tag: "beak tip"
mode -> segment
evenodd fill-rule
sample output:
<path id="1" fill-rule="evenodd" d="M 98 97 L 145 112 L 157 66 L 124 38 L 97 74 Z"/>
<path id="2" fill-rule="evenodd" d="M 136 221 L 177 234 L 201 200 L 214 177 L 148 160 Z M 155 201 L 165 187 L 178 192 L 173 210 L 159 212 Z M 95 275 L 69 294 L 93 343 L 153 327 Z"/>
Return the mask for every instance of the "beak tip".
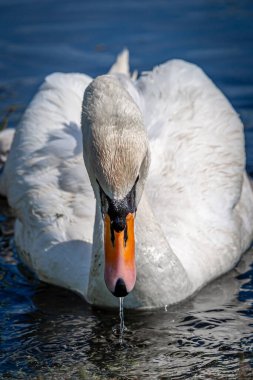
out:
<path id="1" fill-rule="evenodd" d="M 115 288 L 113 294 L 113 295 L 117 297 L 124 297 L 128 295 L 128 291 L 127 291 L 125 283 L 123 279 L 121 278 L 119 278 L 116 283 Z"/>

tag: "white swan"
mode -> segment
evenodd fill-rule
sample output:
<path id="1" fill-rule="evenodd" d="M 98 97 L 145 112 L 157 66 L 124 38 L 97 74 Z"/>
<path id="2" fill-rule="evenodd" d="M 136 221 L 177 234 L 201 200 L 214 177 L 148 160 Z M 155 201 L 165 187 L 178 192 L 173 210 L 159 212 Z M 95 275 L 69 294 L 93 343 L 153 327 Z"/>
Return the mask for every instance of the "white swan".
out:
<path id="1" fill-rule="evenodd" d="M 181 301 L 213 279 L 231 269 L 251 243 L 253 235 L 253 195 L 245 170 L 245 160 L 243 126 L 238 116 L 224 96 L 198 66 L 179 60 L 172 60 L 141 76 L 138 80 L 130 79 L 128 71 L 128 52 L 124 51 L 108 75 L 93 79 L 83 74 L 66 74 L 56 73 L 48 76 L 26 111 L 16 131 L 10 154 L 0 179 L 0 192 L 7 196 L 11 207 L 16 211 L 15 240 L 22 259 L 44 281 L 68 288 L 81 294 L 89 303 L 104 306 L 117 306 L 117 300 L 107 289 L 104 279 L 104 239 L 106 255 L 105 278 L 108 288 L 114 293 L 117 280 L 123 277 L 119 291 L 130 291 L 135 281 L 134 246 L 134 213 L 137 206 L 135 232 L 137 279 L 134 290 L 125 298 L 125 306 L 133 308 L 159 307 Z M 82 144 L 81 123 L 83 132 Z"/>

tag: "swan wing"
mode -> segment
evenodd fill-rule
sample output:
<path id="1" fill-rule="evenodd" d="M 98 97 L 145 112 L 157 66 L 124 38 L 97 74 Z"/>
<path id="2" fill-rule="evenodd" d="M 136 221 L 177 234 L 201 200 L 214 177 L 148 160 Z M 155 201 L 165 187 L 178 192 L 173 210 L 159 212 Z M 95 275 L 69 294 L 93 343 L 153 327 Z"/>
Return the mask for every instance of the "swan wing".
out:
<path id="1" fill-rule="evenodd" d="M 253 198 L 248 179 L 245 173 L 245 160 L 243 126 L 237 114 L 221 92 L 199 67 L 181 60 L 173 60 L 154 68 L 153 72 L 143 73 L 136 85 L 144 105 L 143 113 L 151 147 L 151 166 L 147 186 L 147 194 L 154 213 L 173 251 L 180 260 L 196 289 L 231 268 L 252 240 Z"/>
<path id="2" fill-rule="evenodd" d="M 92 79 L 84 74 L 66 74 L 56 73 L 47 77 L 25 113 L 20 124 L 17 129 L 10 154 L 4 172 L 8 193 L 8 199 L 18 218 L 16 223 L 15 234 L 16 243 L 24 260 L 38 275 L 40 279 L 78 291 L 85 295 L 87 291 L 95 209 L 95 200 L 88 176 L 83 162 L 82 151 L 82 139 L 80 125 L 82 98 L 85 89 Z"/>

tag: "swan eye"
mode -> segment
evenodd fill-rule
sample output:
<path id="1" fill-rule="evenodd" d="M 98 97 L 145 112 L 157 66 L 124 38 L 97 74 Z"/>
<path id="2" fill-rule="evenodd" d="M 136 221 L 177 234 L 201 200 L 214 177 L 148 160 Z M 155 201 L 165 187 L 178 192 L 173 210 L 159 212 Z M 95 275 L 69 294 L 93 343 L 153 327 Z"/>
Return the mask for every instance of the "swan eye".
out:
<path id="1" fill-rule="evenodd" d="M 107 212 L 109 206 L 108 203 L 108 198 L 107 196 L 100 185 L 99 181 L 96 178 L 96 181 L 99 187 L 100 196 L 101 204 L 101 211 L 103 219 L 104 219 L 105 215 Z"/>
<path id="2" fill-rule="evenodd" d="M 134 213 L 137 211 L 136 202 L 136 185 L 139 179 L 139 175 L 138 175 L 134 184 L 132 188 L 129 193 L 128 193 L 126 197 L 128 205 L 129 205 L 129 208 L 133 214 Z"/>

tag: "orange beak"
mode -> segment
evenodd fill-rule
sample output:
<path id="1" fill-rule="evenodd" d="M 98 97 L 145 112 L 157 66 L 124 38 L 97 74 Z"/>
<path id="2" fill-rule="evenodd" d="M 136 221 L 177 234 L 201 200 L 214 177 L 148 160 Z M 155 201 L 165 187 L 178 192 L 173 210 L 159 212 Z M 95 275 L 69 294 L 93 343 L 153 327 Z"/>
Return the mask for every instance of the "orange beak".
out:
<path id="1" fill-rule="evenodd" d="M 104 223 L 104 240 L 105 262 L 105 267 L 104 276 L 107 287 L 112 293 L 114 295 L 118 297 L 123 297 L 133 290 L 135 284 L 136 278 L 135 255 L 134 223 L 134 214 L 129 212 L 126 218 L 126 226 L 124 230 L 119 232 L 115 231 L 112 227 L 111 219 L 108 214 L 105 216 Z"/>

